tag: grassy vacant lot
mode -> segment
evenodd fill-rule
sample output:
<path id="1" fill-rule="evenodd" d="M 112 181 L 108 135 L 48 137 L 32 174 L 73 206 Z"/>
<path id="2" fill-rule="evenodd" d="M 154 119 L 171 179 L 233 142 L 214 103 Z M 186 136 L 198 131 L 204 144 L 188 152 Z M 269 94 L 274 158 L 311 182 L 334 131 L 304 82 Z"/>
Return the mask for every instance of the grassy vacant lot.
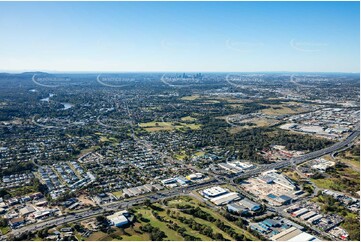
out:
<path id="1" fill-rule="evenodd" d="M 166 131 L 170 131 L 178 129 L 179 130 L 189 128 L 193 130 L 197 130 L 201 128 L 201 125 L 199 124 L 190 123 L 170 122 L 149 122 L 145 123 L 140 123 L 139 126 L 143 128 L 147 131 L 149 132 Z"/>
<path id="2" fill-rule="evenodd" d="M 205 152 L 203 151 L 199 151 L 197 152 L 193 155 L 199 157 L 200 156 L 204 156 L 205 154 Z"/>
<path id="3" fill-rule="evenodd" d="M 4 236 L 6 234 L 10 231 L 10 227 L 6 226 L 7 227 L 0 227 L 1 232 Z"/>
<path id="4" fill-rule="evenodd" d="M 245 106 L 242 104 L 232 104 L 228 105 L 235 109 L 241 109 Z"/>
<path id="5" fill-rule="evenodd" d="M 180 119 L 183 121 L 186 122 L 193 122 L 197 120 L 197 119 L 190 116 L 187 116 Z"/>
<path id="6" fill-rule="evenodd" d="M 250 129 L 260 127 L 265 127 L 274 125 L 278 123 L 278 121 L 274 119 L 264 118 L 253 118 L 251 119 L 244 120 L 242 123 L 245 125 L 240 126 L 234 126 L 229 129 L 230 134 L 234 134 L 246 129 Z"/>
<path id="7" fill-rule="evenodd" d="M 301 178 L 299 174 L 295 171 L 290 169 L 288 169 L 282 172 L 284 175 L 297 182 L 301 180 Z"/>
<path id="8" fill-rule="evenodd" d="M 188 158 L 190 157 L 184 152 L 186 151 L 182 150 L 180 152 L 174 155 L 174 158 L 180 160 L 186 160 L 184 159 Z M 200 157 L 205 155 L 205 152 L 201 151 L 199 151 L 197 152 L 192 155 L 189 156 L 193 158 L 197 157 Z"/>
<path id="9" fill-rule="evenodd" d="M 176 126 L 174 125 L 170 122 L 149 122 L 145 123 L 140 123 L 139 126 L 143 128 L 149 132 L 164 131 L 168 131 L 173 130 L 177 128 L 180 128 L 180 126 Z"/>
<path id="10" fill-rule="evenodd" d="M 323 179 L 311 179 L 312 182 L 318 187 L 324 189 L 338 190 L 339 191 L 345 187 L 340 184 L 337 184 L 337 181 L 336 181 L 331 178 L 325 178 Z"/>
<path id="11" fill-rule="evenodd" d="M 187 156 L 184 152 L 182 152 L 173 156 L 175 157 L 173 158 L 180 160 L 185 160 Z"/>
<path id="12" fill-rule="evenodd" d="M 261 112 L 268 115 L 278 115 L 293 114 L 302 112 L 306 111 L 303 108 L 299 107 L 293 107 L 291 108 L 285 105 L 268 105 L 266 106 L 270 106 L 270 108 L 264 109 Z"/>
<path id="13" fill-rule="evenodd" d="M 113 191 L 113 195 L 117 197 L 118 198 L 120 198 L 122 195 L 123 194 L 121 190 L 118 191 L 114 192 Z"/>
<path id="14" fill-rule="evenodd" d="M 204 99 L 204 101 L 200 103 L 203 104 L 215 104 L 220 103 L 220 101 L 212 99 Z"/>
<path id="15" fill-rule="evenodd" d="M 344 192 L 350 193 L 351 195 L 358 196 L 356 192 L 360 190 L 360 167 L 359 156 L 351 154 L 351 150 L 347 150 L 340 153 L 336 158 L 337 163 L 335 167 L 327 172 L 325 178 L 317 179 L 311 179 L 318 187 L 325 189 L 329 189 Z M 330 156 L 324 156 L 325 159 L 332 160 Z"/>
<path id="16" fill-rule="evenodd" d="M 85 149 L 83 149 L 77 157 L 77 158 L 81 157 L 81 156 L 86 154 L 87 153 L 91 152 L 100 148 L 100 146 L 92 146 L 92 147 Z"/>
<path id="17" fill-rule="evenodd" d="M 100 142 L 111 142 L 116 143 L 118 140 L 116 138 L 112 137 L 100 136 Z"/>
<path id="18" fill-rule="evenodd" d="M 225 97 L 219 96 L 221 97 L 215 96 L 213 97 L 212 98 L 212 99 L 222 101 L 220 102 L 225 102 L 229 104 L 240 104 L 252 102 L 253 101 L 251 101 L 247 99 L 243 99 L 232 97 Z"/>
<path id="19" fill-rule="evenodd" d="M 360 170 L 360 157 L 352 154 L 350 150 L 346 150 L 346 151 L 340 153 L 337 157 L 337 159 L 346 164 L 355 170 L 358 171 Z M 358 147 L 359 149 L 359 146 Z"/>
<path id="20" fill-rule="evenodd" d="M 360 182 L 359 175 L 360 177 L 360 172 L 348 167 L 344 168 L 340 168 L 336 167 L 334 171 L 330 172 L 326 172 L 329 177 L 318 179 L 311 179 L 314 184 L 320 188 L 333 190 L 343 192 L 349 193 L 355 196 L 356 196 L 356 192 L 360 190 Z"/>
<path id="21" fill-rule="evenodd" d="M 181 98 L 181 100 L 190 101 L 192 101 L 197 99 L 201 96 L 197 95 L 192 95 L 190 96 L 185 96 Z"/>

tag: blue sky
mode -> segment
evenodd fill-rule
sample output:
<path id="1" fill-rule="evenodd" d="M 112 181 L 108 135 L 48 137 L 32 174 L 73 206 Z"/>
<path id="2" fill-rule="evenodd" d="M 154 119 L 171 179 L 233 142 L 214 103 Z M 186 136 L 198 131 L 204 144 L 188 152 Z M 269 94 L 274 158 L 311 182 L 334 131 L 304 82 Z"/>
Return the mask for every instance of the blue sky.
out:
<path id="1" fill-rule="evenodd" d="M 0 71 L 27 71 L 31 70 L 54 71 L 113 71 L 117 72 L 132 71 L 172 71 L 176 72 L 199 71 L 243 72 L 266 71 L 351 72 L 359 72 L 360 60 L 360 49 L 359 2 L 34 2 L 0 2 Z"/>

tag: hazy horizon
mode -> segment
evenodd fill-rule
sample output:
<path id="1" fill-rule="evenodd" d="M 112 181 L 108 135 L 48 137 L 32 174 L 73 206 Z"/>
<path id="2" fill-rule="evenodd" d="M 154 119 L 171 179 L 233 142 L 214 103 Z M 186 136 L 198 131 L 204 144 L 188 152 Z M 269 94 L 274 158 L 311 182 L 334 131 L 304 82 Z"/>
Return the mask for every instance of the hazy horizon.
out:
<path id="1" fill-rule="evenodd" d="M 0 64 L 2 72 L 23 72 L 34 71 L 57 72 L 332 72 L 359 73 L 360 60 L 359 2 L 0 2 L 0 28 L 4 31 L 0 40 Z"/>

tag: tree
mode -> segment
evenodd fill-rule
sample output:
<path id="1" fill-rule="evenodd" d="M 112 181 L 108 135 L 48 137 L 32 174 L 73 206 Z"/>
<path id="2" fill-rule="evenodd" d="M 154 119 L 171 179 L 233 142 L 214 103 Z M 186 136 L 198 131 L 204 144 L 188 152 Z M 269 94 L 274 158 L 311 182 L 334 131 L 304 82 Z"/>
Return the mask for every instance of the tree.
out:
<path id="1" fill-rule="evenodd" d="M 1 189 L 0 192 L 0 197 L 10 196 L 8 197 L 12 196 L 4 189 Z"/>
<path id="2" fill-rule="evenodd" d="M 101 224 L 106 224 L 107 222 L 107 220 L 105 216 L 101 215 L 100 215 L 96 217 L 97 222 Z"/>
<path id="3" fill-rule="evenodd" d="M 146 199 L 144 202 L 145 206 L 150 207 L 151 206 L 151 202 L 150 199 Z"/>
<path id="4" fill-rule="evenodd" d="M 224 239 L 223 235 L 220 233 L 215 233 L 214 235 L 214 239 L 219 241 L 223 241 Z"/>
<path id="5" fill-rule="evenodd" d="M 8 226 L 8 220 L 2 217 L 0 219 L 0 227 L 4 227 Z"/>
<path id="6" fill-rule="evenodd" d="M 38 237 L 39 237 L 43 239 L 49 235 L 48 233 L 48 229 L 46 228 L 44 229 L 43 229 L 37 232 L 39 233 L 37 233 Z"/>

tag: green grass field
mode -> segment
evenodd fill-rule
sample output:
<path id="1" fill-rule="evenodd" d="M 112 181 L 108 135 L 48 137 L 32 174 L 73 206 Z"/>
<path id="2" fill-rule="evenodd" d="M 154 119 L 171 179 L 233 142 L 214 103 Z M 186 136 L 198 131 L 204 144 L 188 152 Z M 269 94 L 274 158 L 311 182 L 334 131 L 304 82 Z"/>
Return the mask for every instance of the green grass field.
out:
<path id="1" fill-rule="evenodd" d="M 336 185 L 335 181 L 334 181 L 330 178 L 326 178 L 324 179 L 311 179 L 312 182 L 318 187 L 324 189 L 334 189 L 335 185 Z"/>
<path id="2" fill-rule="evenodd" d="M 168 221 L 172 221 L 180 227 L 184 228 L 187 234 L 200 238 L 202 240 L 212 240 L 211 238 L 201 234 L 197 231 L 190 228 L 187 224 L 183 223 L 176 219 L 168 215 L 167 210 L 177 212 L 183 217 L 189 218 L 193 218 L 196 222 L 202 224 L 207 225 L 212 228 L 213 232 L 222 234 L 225 239 L 229 240 L 233 240 L 231 236 L 217 227 L 214 223 L 198 218 L 196 218 L 177 209 L 177 205 L 183 205 L 201 206 L 202 203 L 195 199 L 187 197 L 180 197 L 180 198 L 171 200 L 167 204 L 167 206 L 159 204 L 153 204 L 163 209 L 163 211 L 157 211 L 159 216 L 163 217 L 163 221 L 158 220 L 152 213 L 152 208 L 147 207 L 143 206 L 137 207 L 135 209 L 136 216 L 141 214 L 142 217 L 149 221 L 151 225 L 158 228 L 166 234 L 167 238 L 166 240 L 184 240 L 182 236 L 178 232 L 171 229 L 167 226 Z M 215 211 L 209 208 L 202 206 L 201 209 L 209 214 L 216 219 L 219 219 L 227 225 L 231 227 L 236 231 L 245 235 L 248 239 L 253 240 L 257 240 L 257 238 L 241 228 L 225 219 L 222 215 Z M 140 221 L 140 224 L 146 224 L 146 222 Z M 130 240 L 133 240 L 133 237 L 129 237 Z"/>
<path id="3" fill-rule="evenodd" d="M 339 156 L 337 156 L 337 159 L 353 168 L 354 170 L 359 171 L 360 169 L 360 157 L 352 155 L 350 151 L 348 149 L 347 151 L 341 152 Z"/>
<path id="4" fill-rule="evenodd" d="M 360 180 L 359 178 L 360 174 L 359 170 L 354 170 L 356 169 L 352 166 L 348 166 L 350 167 L 345 166 L 347 167 L 338 168 L 336 167 L 334 171 L 330 172 L 330 171 L 326 172 L 327 176 L 326 178 L 318 179 L 311 179 L 311 181 L 315 183 L 314 184 L 320 188 L 324 189 L 328 189 L 337 191 L 349 193 L 354 196 L 356 196 L 356 192 L 360 190 Z"/>
<path id="5" fill-rule="evenodd" d="M 4 227 L 0 227 L 1 232 L 4 236 L 6 234 L 10 231 L 10 227 L 8 226 Z"/>
<path id="6" fill-rule="evenodd" d="M 302 112 L 306 111 L 303 108 L 299 107 L 293 107 L 291 108 L 285 105 L 270 105 L 264 104 L 272 107 L 265 109 L 264 108 L 261 112 L 268 115 L 276 115 L 293 114 Z"/>
<path id="7" fill-rule="evenodd" d="M 201 96 L 197 95 L 193 95 L 191 96 L 185 96 L 180 99 L 182 100 L 189 101 L 193 101 L 199 98 Z"/>
<path id="8" fill-rule="evenodd" d="M 113 192 L 112 194 L 118 198 L 122 197 L 123 194 L 121 190 L 119 191 Z"/>
<path id="9" fill-rule="evenodd" d="M 251 129 L 261 127 L 265 127 L 274 125 L 278 123 L 279 122 L 275 119 L 265 118 L 251 118 L 253 119 L 244 120 L 242 123 L 246 124 L 242 126 L 237 126 L 231 127 L 228 131 L 232 134 L 234 134 L 242 131 L 247 129 Z M 253 125 L 248 125 L 251 124 Z"/>
<path id="10" fill-rule="evenodd" d="M 184 159 L 188 156 L 186 154 L 182 153 L 174 155 L 174 158 L 180 160 L 186 160 Z"/>
<path id="11" fill-rule="evenodd" d="M 190 123 L 172 122 L 158 122 L 152 121 L 154 122 L 140 123 L 139 126 L 149 132 L 165 131 L 180 130 L 184 129 L 189 128 L 193 130 L 197 130 L 201 128 L 201 125 L 199 124 Z"/>
<path id="12" fill-rule="evenodd" d="M 204 241 L 210 241 L 213 239 L 198 232 L 187 224 L 180 221 L 179 219 L 172 217 L 171 213 L 179 213 L 179 216 L 187 218 L 191 218 L 195 221 L 200 224 L 209 226 L 213 231 L 213 233 L 220 233 L 227 240 L 233 240 L 231 236 L 216 226 L 215 223 L 205 220 L 183 212 L 176 206 L 183 205 L 181 206 L 190 205 L 194 207 L 200 207 L 205 212 L 209 214 L 214 218 L 220 220 L 225 224 L 233 228 L 237 233 L 242 234 L 249 240 L 257 240 L 257 238 L 235 224 L 227 220 L 220 214 L 212 209 L 207 207 L 201 202 L 191 197 L 178 197 L 169 201 L 165 204 L 155 203 L 148 207 L 144 205 L 133 207 L 132 209 L 137 219 L 131 226 L 124 228 L 120 228 L 112 227 L 114 232 L 106 233 L 99 231 L 92 234 L 87 238 L 83 238 L 79 235 L 77 236 L 80 240 L 95 241 L 110 241 L 114 240 L 137 241 L 148 241 L 152 239 L 149 233 L 142 231 L 141 226 L 149 224 L 153 227 L 157 228 L 165 233 L 166 237 L 164 240 L 177 241 L 184 241 L 183 237 L 179 232 L 168 227 L 171 221 L 179 227 L 184 229 L 186 234 L 196 237 Z M 162 218 L 160 220 L 158 216 Z"/>
<path id="13" fill-rule="evenodd" d="M 199 151 L 195 153 L 194 156 L 199 156 L 197 157 L 201 156 L 204 156 L 205 154 L 205 152 L 201 151 Z"/>
<path id="14" fill-rule="evenodd" d="M 185 122 L 193 122 L 197 120 L 197 119 L 190 116 L 185 116 L 187 117 L 182 117 L 181 120 Z"/>

